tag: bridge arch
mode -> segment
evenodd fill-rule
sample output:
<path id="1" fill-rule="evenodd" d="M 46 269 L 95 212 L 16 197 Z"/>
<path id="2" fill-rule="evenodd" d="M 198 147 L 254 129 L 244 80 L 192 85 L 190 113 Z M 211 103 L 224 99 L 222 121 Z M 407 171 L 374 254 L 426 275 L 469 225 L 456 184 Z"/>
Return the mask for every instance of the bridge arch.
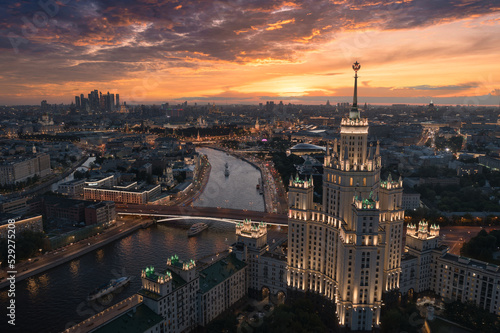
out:
<path id="1" fill-rule="evenodd" d="M 130 212 L 120 211 L 119 212 L 117 208 L 117 216 L 129 216 L 148 217 L 155 218 L 157 222 L 165 222 L 185 219 L 188 220 L 210 220 L 217 221 L 234 224 L 244 222 L 245 219 L 222 217 L 215 217 L 195 215 L 183 215 L 178 214 L 174 213 L 161 213 L 148 210 L 141 212 Z M 263 221 L 268 225 L 272 225 L 280 227 L 280 228 L 289 226 L 287 221 L 282 223 Z M 256 219 L 251 222 L 258 223 L 263 219 Z M 189 212 L 184 213 L 189 214 Z"/>
<path id="2" fill-rule="evenodd" d="M 261 299 L 264 300 L 268 298 L 270 296 L 271 292 L 269 287 L 265 286 L 264 285 L 261 289 Z"/>
<path id="3" fill-rule="evenodd" d="M 236 224 L 240 222 L 241 221 L 223 218 L 204 217 L 190 216 L 170 216 L 168 217 L 162 217 L 155 222 L 160 223 L 179 220 L 209 220 L 223 222 L 234 224 Z"/>
<path id="4" fill-rule="evenodd" d="M 286 293 L 283 291 L 281 290 L 277 292 L 276 296 L 277 300 L 277 304 L 279 305 L 284 304 L 286 297 Z"/>

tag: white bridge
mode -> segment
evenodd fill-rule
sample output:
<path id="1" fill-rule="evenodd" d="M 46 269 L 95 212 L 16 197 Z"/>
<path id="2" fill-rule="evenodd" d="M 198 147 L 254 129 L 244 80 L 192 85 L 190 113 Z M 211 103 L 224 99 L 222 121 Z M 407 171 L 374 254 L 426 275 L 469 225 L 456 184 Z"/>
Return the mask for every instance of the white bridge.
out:
<path id="1" fill-rule="evenodd" d="M 131 216 L 148 217 L 159 218 L 155 221 L 158 223 L 173 221 L 180 220 L 207 220 L 218 221 L 226 223 L 237 224 L 245 221 L 242 219 L 221 218 L 211 217 L 195 216 L 183 215 L 177 215 L 150 213 L 117 213 L 117 215 L 122 216 Z M 263 222 L 269 225 L 279 226 L 281 227 L 285 225 L 277 223 Z M 256 220 L 251 222 L 259 223 L 260 221 Z"/>

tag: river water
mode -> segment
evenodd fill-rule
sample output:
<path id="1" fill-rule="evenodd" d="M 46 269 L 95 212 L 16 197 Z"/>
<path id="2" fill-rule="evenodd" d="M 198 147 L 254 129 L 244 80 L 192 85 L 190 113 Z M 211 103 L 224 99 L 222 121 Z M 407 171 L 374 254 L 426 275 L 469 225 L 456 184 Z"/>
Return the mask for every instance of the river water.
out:
<path id="1" fill-rule="evenodd" d="M 53 191 L 57 191 L 59 184 L 61 184 L 70 181 L 74 179 L 74 172 L 68 176 L 61 180 L 55 183 L 51 186 L 51 190 Z M 91 163 L 95 161 L 96 159 L 96 157 L 89 157 L 82 165 L 75 170 L 76 171 L 87 171 Z"/>
<path id="2" fill-rule="evenodd" d="M 141 269 L 152 264 L 157 270 L 166 268 L 166 259 L 175 253 L 182 259 L 197 259 L 225 251 L 236 239 L 234 225 L 216 221 L 206 221 L 210 228 L 195 237 L 187 238 L 187 231 L 191 225 L 201 221 L 197 220 L 184 220 L 173 224 L 160 224 L 141 230 L 72 261 L 20 282 L 16 286 L 16 327 L 7 325 L 6 308 L 8 300 L 7 290 L 0 291 L 0 303 L 2 318 L 0 318 L 0 332 L 58 332 L 132 295 L 140 288 L 141 282 L 139 277 Z M 260 174 L 253 166 L 219 151 L 208 149 L 199 150 L 208 155 L 212 168 L 210 179 L 203 193 L 194 204 L 200 206 L 215 206 L 254 210 L 265 210 L 262 197 L 255 188 Z M 120 276 L 132 276 L 131 283 L 118 294 L 113 294 L 107 299 L 100 302 L 87 302 L 86 297 L 89 292 L 98 286 Z M 271 230 L 268 239 L 283 237 L 278 231 Z M 229 177 L 224 177 L 224 165 L 227 161 L 230 171 Z"/>
<path id="3" fill-rule="evenodd" d="M 261 176 L 260 171 L 252 165 L 221 151 L 205 148 L 199 148 L 199 152 L 208 156 L 212 167 L 209 180 L 203 192 L 198 199 L 194 201 L 193 205 L 201 207 L 215 207 L 239 209 L 245 209 L 257 211 L 265 211 L 263 196 L 258 193 L 256 186 Z M 229 176 L 226 177 L 224 173 L 226 163 L 228 164 Z"/>

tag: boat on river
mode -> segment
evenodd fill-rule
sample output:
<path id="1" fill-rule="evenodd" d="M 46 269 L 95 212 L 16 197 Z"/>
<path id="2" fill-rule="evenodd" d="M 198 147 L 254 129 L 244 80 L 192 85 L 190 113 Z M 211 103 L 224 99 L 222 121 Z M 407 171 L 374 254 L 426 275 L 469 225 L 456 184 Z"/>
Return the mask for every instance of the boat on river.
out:
<path id="1" fill-rule="evenodd" d="M 192 225 L 188 232 L 188 237 L 194 236 L 200 233 L 204 230 L 208 228 L 208 225 L 204 223 L 197 223 L 193 225 Z"/>
<path id="2" fill-rule="evenodd" d="M 97 299 L 110 293 L 118 289 L 123 286 L 124 286 L 130 281 L 130 277 L 121 277 L 118 279 L 113 279 L 97 288 L 88 295 L 87 300 L 90 301 Z"/>

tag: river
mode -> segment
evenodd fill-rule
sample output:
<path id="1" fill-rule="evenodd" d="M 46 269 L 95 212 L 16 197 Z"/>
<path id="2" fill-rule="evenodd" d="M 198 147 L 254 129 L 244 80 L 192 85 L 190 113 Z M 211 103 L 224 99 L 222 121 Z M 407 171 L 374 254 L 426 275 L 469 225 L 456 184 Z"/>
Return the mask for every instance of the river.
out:
<path id="1" fill-rule="evenodd" d="M 51 186 L 51 190 L 55 192 L 56 191 L 57 191 L 59 184 L 61 184 L 70 181 L 74 179 L 74 172 L 68 176 L 61 180 L 55 183 Z M 93 163 L 96 159 L 96 157 L 89 157 L 82 165 L 75 170 L 76 171 L 87 171 L 91 163 Z"/>
<path id="2" fill-rule="evenodd" d="M 257 211 L 264 211 L 265 209 L 263 196 L 261 196 L 256 188 L 261 174 L 259 170 L 250 164 L 224 152 L 207 148 L 198 148 L 199 152 L 208 156 L 211 164 L 211 172 L 209 180 L 203 192 L 198 199 L 194 201 L 193 205 L 201 207 L 216 207 L 238 209 L 245 209 Z M 228 164 L 229 176 L 226 177 L 224 173 L 226 163 Z"/>
<path id="3" fill-rule="evenodd" d="M 184 220 L 173 224 L 160 224 L 141 230 L 72 261 L 20 282 L 16 284 L 16 327 L 7 326 L 5 312 L 8 300 L 7 289 L 0 292 L 0 306 L 2 310 L 2 317 L 0 321 L 0 332 L 58 332 L 132 295 L 140 288 L 141 282 L 139 276 L 142 269 L 152 264 L 157 270 L 166 268 L 166 259 L 175 253 L 182 259 L 197 259 L 226 250 L 236 239 L 234 225 L 216 221 L 204 221 L 209 225 L 208 229 L 195 237 L 187 238 L 188 227 L 200 220 Z M 261 173 L 249 164 L 219 151 L 202 148 L 201 152 L 208 155 L 212 168 L 210 178 L 203 194 L 195 201 L 194 205 L 203 206 L 215 206 L 264 211 L 264 205 L 262 197 L 255 188 Z M 118 294 L 114 294 L 102 303 L 87 302 L 86 297 L 89 292 L 98 286 L 120 276 L 133 276 L 131 283 Z M 269 240 L 283 236 L 278 231 L 270 230 Z M 224 165 L 227 161 L 231 174 L 226 178 L 224 174 Z"/>

